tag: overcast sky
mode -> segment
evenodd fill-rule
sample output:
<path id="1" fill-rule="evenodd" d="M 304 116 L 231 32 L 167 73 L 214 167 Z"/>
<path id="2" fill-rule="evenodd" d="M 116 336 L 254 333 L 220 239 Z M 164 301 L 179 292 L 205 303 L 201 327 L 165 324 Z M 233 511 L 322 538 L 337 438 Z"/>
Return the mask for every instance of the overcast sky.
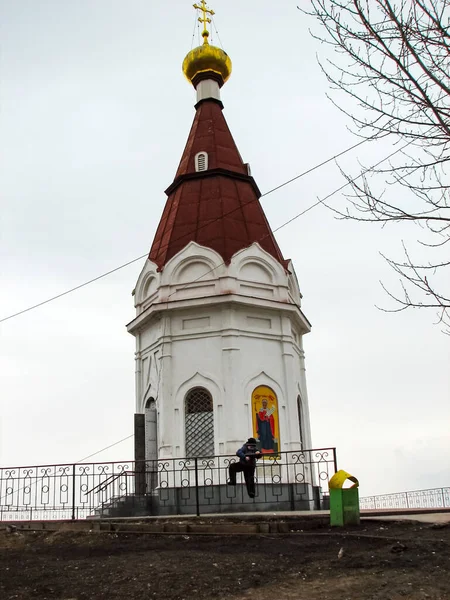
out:
<path id="1" fill-rule="evenodd" d="M 190 1 L 152 2 L 145 0 L 1 0 L 0 5 L 0 120 L 1 266 L 0 317 L 6 316 L 101 274 L 148 251 L 165 202 L 164 189 L 172 182 L 194 115 L 195 92 L 182 77 L 181 62 L 191 48 L 195 14 Z M 450 477 L 450 339 L 441 333 L 432 313 L 409 311 L 397 315 L 380 312 L 374 305 L 391 306 L 378 281 L 395 286 L 397 281 L 378 253 L 401 257 L 401 239 L 415 241 L 418 232 L 398 225 L 384 228 L 341 221 L 320 205 L 276 234 L 284 256 L 293 260 L 304 297 L 303 308 L 314 329 L 304 340 L 314 447 L 337 446 L 340 466 L 360 478 L 362 495 L 448 485 Z M 134 316 L 132 293 L 142 261 L 86 288 L 0 325 L 1 464 L 5 466 L 76 461 L 133 433 L 134 395 L 134 339 L 124 327 Z M 234 73 L 223 90 L 224 112 L 244 160 L 249 162 L 262 193 L 355 143 L 347 122 L 326 97 L 327 83 L 315 59 L 325 51 L 308 33 L 312 23 L 295 8 L 299 0 L 273 4 L 273 0 L 215 0 L 216 22 L 222 42 L 233 61 Z M 335 162 L 261 200 L 273 229 L 340 186 L 344 181 Z M 359 173 L 359 160 L 371 165 L 393 151 L 388 143 L 369 143 L 338 162 L 350 173 Z M 132 439 L 96 456 L 98 460 L 128 459 L 134 455 Z M 329 200 L 336 208 L 346 206 L 341 193 Z"/>

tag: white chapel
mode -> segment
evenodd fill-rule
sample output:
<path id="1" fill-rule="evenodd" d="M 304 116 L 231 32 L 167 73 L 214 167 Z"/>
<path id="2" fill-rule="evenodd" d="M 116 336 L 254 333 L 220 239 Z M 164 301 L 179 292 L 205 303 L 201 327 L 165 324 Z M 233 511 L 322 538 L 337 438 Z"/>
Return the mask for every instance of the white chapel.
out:
<path id="1" fill-rule="evenodd" d="M 310 331 L 310 325 L 301 308 L 301 295 L 293 264 L 283 256 L 259 201 L 261 195 L 248 164 L 243 161 L 224 116 L 220 90 L 231 75 L 231 60 L 223 50 L 210 44 L 206 3 L 202 0 L 203 44 L 188 53 L 183 64 L 183 72 L 196 91 L 195 116 L 173 183 L 166 189 L 167 201 L 147 259 L 134 290 L 136 315 L 127 330 L 136 338 L 136 413 L 135 417 L 136 439 L 145 439 L 145 460 L 173 458 L 231 455 L 250 437 L 255 437 L 261 452 L 270 456 L 281 452 L 312 448 L 303 344 L 303 336 Z"/>

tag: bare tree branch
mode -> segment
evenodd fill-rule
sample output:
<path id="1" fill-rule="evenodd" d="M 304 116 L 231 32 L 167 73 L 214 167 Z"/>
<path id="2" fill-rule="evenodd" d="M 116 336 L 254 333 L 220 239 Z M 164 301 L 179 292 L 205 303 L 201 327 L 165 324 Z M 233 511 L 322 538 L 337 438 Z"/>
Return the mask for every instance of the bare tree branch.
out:
<path id="1" fill-rule="evenodd" d="M 395 293 L 382 286 L 397 306 L 386 310 L 397 312 L 416 307 L 438 310 L 438 322 L 450 335 L 450 243 L 450 181 L 447 174 L 450 160 L 450 0 L 311 0 L 310 9 L 301 11 L 314 17 L 321 25 L 321 33 L 311 33 L 334 52 L 318 61 L 333 91 L 332 102 L 351 120 L 353 133 L 361 137 L 379 138 L 389 136 L 394 140 L 407 142 L 400 150 L 391 155 L 388 166 L 363 167 L 359 177 L 351 177 L 341 170 L 352 190 L 348 195 L 349 207 L 343 210 L 333 209 L 339 218 L 378 223 L 384 226 L 392 222 L 403 222 L 417 225 L 421 235 L 417 240 L 421 258 L 414 262 L 407 248 L 403 245 L 404 260 L 384 259 L 400 278 L 400 293 Z M 376 183 L 380 178 L 385 182 L 381 190 Z M 342 93 L 351 101 L 343 102 Z"/>

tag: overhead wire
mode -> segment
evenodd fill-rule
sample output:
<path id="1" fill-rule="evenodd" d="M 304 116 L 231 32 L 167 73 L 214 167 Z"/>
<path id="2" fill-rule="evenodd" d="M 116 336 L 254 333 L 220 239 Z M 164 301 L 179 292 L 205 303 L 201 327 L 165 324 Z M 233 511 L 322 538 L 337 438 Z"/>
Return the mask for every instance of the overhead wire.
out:
<path id="1" fill-rule="evenodd" d="M 368 168 L 364 169 L 361 173 L 354 177 L 347 180 L 345 184 L 337 188 L 302 211 L 301 211 L 285 222 L 273 230 L 273 233 L 279 231 L 320 204 L 324 204 L 327 200 L 347 187 L 369 172 L 375 169 L 384 162 L 402 151 L 413 142 L 410 141 Z M 192 283 L 196 282 L 215 270 L 226 264 L 222 262 L 201 275 L 192 281 L 186 283 L 181 287 L 179 287 L 167 297 L 166 303 L 168 308 L 169 298 Z M 133 437 L 134 433 L 92 454 L 77 461 L 77 463 L 81 463 Z M 263 241 L 270 234 L 266 234 L 257 241 L 259 242 Z M 162 366 L 158 378 L 158 389 L 162 373 Z M 269 191 L 266 195 L 279 188 L 279 187 Z M 162 336 L 165 337 L 165 331 Z M 161 343 L 164 344 L 164 338 Z M 78 286 L 78 289 L 83 286 Z M 94 280 L 98 280 L 99 277 Z"/>
<path id="2" fill-rule="evenodd" d="M 0 322 L 1 323 L 40 307 L 51 302 L 67 295 L 110 275 L 148 256 L 148 252 L 113 269 L 98 276 L 83 283 L 45 300 L 1 319 Z"/>
<path id="3" fill-rule="evenodd" d="M 200 20 L 198 17 L 198 11 L 196 10 L 197 25 L 197 29 L 198 45 L 201 45 L 201 39 L 200 24 Z"/>
<path id="4" fill-rule="evenodd" d="M 114 447 L 123 442 L 135 436 L 132 434 L 102 449 L 95 452 L 84 458 L 80 459 L 76 462 L 76 464 L 81 463 L 109 449 Z"/>
<path id="5" fill-rule="evenodd" d="M 260 238 L 256 242 L 260 242 L 267 238 L 272 233 L 279 231 L 316 207 L 322 204 L 326 206 L 324 203 L 330 198 L 344 189 L 368 173 L 375 169 L 383 163 L 402 151 L 413 142 L 410 141 L 371 166 L 364 169 L 355 177 L 347 179 L 346 183 L 337 188 L 305 209 L 298 213 L 282 224 Z M 222 262 L 201 275 L 195 279 L 186 283 L 182 286 L 177 286 L 176 290 L 167 296 L 167 301 L 172 296 L 192 283 L 196 282 L 215 270 L 226 264 Z M 282 184 L 280 187 L 286 184 Z"/>
<path id="6" fill-rule="evenodd" d="M 347 182 L 324 197 L 297 214 L 284 223 L 273 230 L 272 233 L 279 231 L 314 208 L 324 203 L 335 194 L 341 191 L 366 174 L 376 168 L 381 164 L 406 148 L 412 142 L 410 141 L 373 165 L 365 169 L 359 174 L 353 178 L 347 180 Z M 220 267 L 225 265 L 224 261 L 210 269 L 195 279 L 186 283 L 181 286 L 177 286 L 175 290 L 167 296 L 165 303 L 166 311 L 169 306 L 169 301 L 172 296 L 182 290 L 213 272 Z M 164 316 L 163 328 L 161 342 L 161 353 L 164 357 L 164 349 L 166 329 L 166 316 Z M 164 366 L 163 361 L 158 374 L 157 389 L 157 395 L 159 395 Z M 256 241 L 261 242 L 271 234 L 270 231 Z M 274 191 L 288 184 L 286 183 L 270 191 Z M 292 178 L 290 182 L 294 181 L 297 178 Z"/>
<path id="7" fill-rule="evenodd" d="M 38 303 L 16 312 L 0 319 L 0 323 L 2 323 L 38 308 L 63 297 L 110 275 L 147 257 L 149 252 L 146 253 L 122 264 L 117 267 L 63 292 Z M 261 198 L 265 197 L 292 183 L 337 159 L 367 142 L 375 138 L 366 138 L 323 161 L 306 170 L 294 177 L 278 185 L 261 195 Z M 250 201 L 236 207 L 220 216 L 197 227 L 195 231 L 198 231 L 227 216 L 243 208 L 254 200 Z M 171 243 L 178 241 L 188 234 L 182 236 L 171 240 Z M 169 244 L 161 246 L 160 249 L 165 249 Z"/>
<path id="8" fill-rule="evenodd" d="M 220 35 L 215 23 L 214 17 L 211 17 L 213 27 L 217 35 L 218 40 L 220 45 L 222 48 L 223 49 L 224 47 L 220 37 Z"/>
<path id="9" fill-rule="evenodd" d="M 193 48 L 195 39 L 195 35 L 196 29 L 198 25 L 197 13 L 195 11 L 194 24 L 193 33 L 192 37 L 191 46 L 191 51 Z"/>
<path id="10" fill-rule="evenodd" d="M 384 162 L 390 159 L 397 154 L 401 152 L 413 142 L 409 141 L 404 145 L 398 148 L 371 166 L 364 169 L 356 176 L 347 180 L 344 184 L 334 190 L 305 209 L 301 211 L 279 226 L 273 229 L 272 233 L 279 231 L 316 207 L 324 203 L 329 199 L 368 173 L 374 170 Z M 177 287 L 175 290 L 168 295 L 164 303 L 167 311 L 169 303 L 171 297 L 193 283 L 198 281 L 213 272 L 220 267 L 225 265 L 225 261 L 223 261 L 207 271 L 195 279 Z M 162 358 L 164 355 L 164 348 L 166 332 L 166 318 L 164 317 L 161 342 L 161 350 Z M 158 397 L 163 374 L 164 364 L 162 361 L 158 376 L 156 391 Z M 271 234 L 270 231 L 256 241 L 261 242 Z M 266 195 L 277 189 L 288 183 L 281 185 L 267 193 Z M 294 181 L 295 177 L 289 181 Z"/>
<path id="11" fill-rule="evenodd" d="M 146 253 L 83 283 L 45 300 L 1 319 L 1 323 L 26 313 L 65 296 L 80 289 L 98 281 L 143 259 L 148 256 L 148 251 Z M 311 210 L 324 202 L 334 195 L 350 185 L 358 179 L 374 169 L 381 164 L 406 148 L 412 142 L 409 142 L 375 164 L 362 171 L 358 176 L 347 180 L 347 182 L 323 198 L 319 200 L 294 216 L 273 230 L 273 233 L 279 231 Z M 371 138 L 367 138 L 351 146 L 339 153 L 275 187 L 260 196 L 261 198 L 269 195 L 322 167 L 376 137 Z M 76 461 L 77 464 L 85 461 L 134 437 L 134 433 L 83 458 Z M 182 287 L 171 293 L 167 298 L 167 300 L 180 290 L 197 281 L 225 264 L 226 263 L 222 262 L 192 281 L 187 283 Z M 191 49 L 192 49 L 195 37 L 195 28 L 197 27 L 199 42 L 200 44 L 200 26 L 196 16 L 194 23 L 194 28 L 192 38 Z M 219 32 L 216 25 L 213 17 L 212 24 L 217 35 L 220 45 L 223 47 Z M 220 219 L 242 208 L 242 205 L 221 216 Z M 262 241 L 271 234 L 266 234 L 257 241 Z M 208 226 L 219 218 L 204 225 Z"/>
<path id="12" fill-rule="evenodd" d="M 82 463 L 90 458 L 99 454 L 104 451 L 114 447 L 123 442 L 135 436 L 132 434 L 90 455 L 73 463 L 67 463 L 71 465 L 74 464 L 78 464 Z M 31 489 L 32 486 L 37 485 L 38 481 L 43 481 L 45 475 L 35 479 L 34 481 L 15 490 L 16 494 L 24 490 L 28 487 Z M 0 497 L 0 501 L 8 497 L 8 492 L 5 496 Z M 26 469 L 28 467 L 22 467 L 22 469 Z"/>

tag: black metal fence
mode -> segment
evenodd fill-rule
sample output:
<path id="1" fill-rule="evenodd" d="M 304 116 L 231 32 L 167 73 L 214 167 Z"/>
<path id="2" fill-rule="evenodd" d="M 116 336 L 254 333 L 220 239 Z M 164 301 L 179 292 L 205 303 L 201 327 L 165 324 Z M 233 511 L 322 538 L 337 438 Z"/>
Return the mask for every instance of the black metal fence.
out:
<path id="1" fill-rule="evenodd" d="M 190 514 L 272 510 L 306 510 L 322 508 L 323 494 L 328 492 L 328 480 L 337 469 L 336 448 L 280 452 L 278 457 L 259 459 L 254 473 L 255 497 L 249 496 L 242 474 L 238 474 L 237 485 L 229 485 L 229 465 L 239 460 L 234 456 L 224 456 L 189 458 L 171 458 L 148 462 L 124 462 L 67 464 L 6 468 L 0 468 L 0 520 L 6 521 L 76 519 L 107 517 Z"/>
<path id="2" fill-rule="evenodd" d="M 437 509 L 450 508 L 450 487 L 438 488 L 372 496 L 360 498 L 360 508 L 363 510 L 390 510 Z"/>

